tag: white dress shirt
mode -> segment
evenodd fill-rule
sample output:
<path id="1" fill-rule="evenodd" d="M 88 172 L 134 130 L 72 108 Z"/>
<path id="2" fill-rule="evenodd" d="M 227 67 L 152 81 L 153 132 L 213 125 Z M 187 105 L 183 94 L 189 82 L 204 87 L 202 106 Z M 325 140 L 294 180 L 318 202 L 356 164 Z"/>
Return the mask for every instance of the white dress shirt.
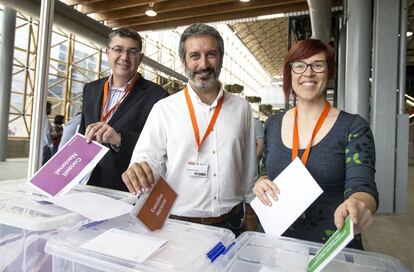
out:
<path id="1" fill-rule="evenodd" d="M 113 84 L 112 79 L 112 75 L 111 75 L 108 80 L 109 80 L 108 91 L 108 96 L 106 104 L 104 107 L 103 113 L 105 114 L 107 112 L 114 106 L 119 102 L 121 103 L 125 99 L 124 94 L 129 85 L 131 84 L 134 77 L 131 78 L 129 82 L 127 82 L 124 86 L 120 87 L 114 87 Z M 115 112 L 116 110 L 110 114 L 106 120 L 107 124 Z"/>
<path id="2" fill-rule="evenodd" d="M 58 149 L 59 150 L 76 134 L 79 128 L 79 126 L 81 122 L 81 115 L 79 112 L 77 115 L 73 116 L 70 120 L 64 127 L 64 128 L 61 140 L 59 144 Z"/>
<path id="3" fill-rule="evenodd" d="M 204 104 L 193 90 L 189 84 L 188 89 L 193 105 L 200 133 L 200 140 L 203 137 L 220 97 L 225 96 L 223 105 L 213 129 L 201 146 L 198 162 L 209 166 L 207 178 L 189 176 L 186 171 L 187 161 L 196 161 L 196 142 L 188 109 L 183 91 L 170 96 L 156 103 L 151 111 L 132 155 L 131 163 L 146 161 L 150 166 L 156 179 L 161 174 L 177 193 L 178 197 L 172 211 L 174 215 L 193 217 L 216 217 L 228 212 L 235 206 L 241 202 L 250 203 L 254 196 L 252 191 L 257 173 L 255 149 L 255 144 L 253 120 L 250 105 L 242 98 L 221 90 L 215 101 L 210 105 Z"/>
<path id="4" fill-rule="evenodd" d="M 254 118 L 254 130 L 255 138 L 256 140 L 264 138 L 264 127 L 262 123 L 258 119 Z"/>
<path id="5" fill-rule="evenodd" d="M 43 135 L 43 146 L 50 146 L 52 145 L 51 130 L 51 124 L 49 120 L 47 115 L 43 113 L 42 122 L 45 123 L 44 129 L 42 133 Z"/>

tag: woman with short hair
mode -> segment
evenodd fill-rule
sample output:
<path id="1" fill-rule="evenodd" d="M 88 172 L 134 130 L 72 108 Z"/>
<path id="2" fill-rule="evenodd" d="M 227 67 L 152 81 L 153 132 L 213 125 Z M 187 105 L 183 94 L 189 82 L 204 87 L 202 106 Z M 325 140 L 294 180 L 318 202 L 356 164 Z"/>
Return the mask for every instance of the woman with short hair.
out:
<path id="1" fill-rule="evenodd" d="M 373 217 L 378 205 L 378 193 L 374 179 L 375 169 L 375 149 L 373 136 L 368 124 L 362 117 L 356 114 L 351 114 L 332 107 L 326 99 L 326 88 L 328 81 L 335 77 L 335 57 L 333 49 L 319 40 L 310 39 L 300 41 L 292 47 L 285 58 L 283 87 L 287 101 L 292 94 L 297 98 L 296 107 L 274 115 L 267 120 L 265 127 L 265 146 L 263 162 L 264 171 L 257 181 L 253 191 L 265 205 L 271 205 L 269 197 L 277 200 L 278 193 L 283 194 L 272 181 L 298 156 L 324 192 L 319 197 L 292 225 L 283 235 L 286 236 L 324 243 L 337 228 L 342 228 L 345 219 L 349 214 L 355 225 L 355 232 L 359 233 L 366 229 L 373 221 Z M 363 249 L 361 238 L 358 234 L 349 246 L 355 248 Z"/>

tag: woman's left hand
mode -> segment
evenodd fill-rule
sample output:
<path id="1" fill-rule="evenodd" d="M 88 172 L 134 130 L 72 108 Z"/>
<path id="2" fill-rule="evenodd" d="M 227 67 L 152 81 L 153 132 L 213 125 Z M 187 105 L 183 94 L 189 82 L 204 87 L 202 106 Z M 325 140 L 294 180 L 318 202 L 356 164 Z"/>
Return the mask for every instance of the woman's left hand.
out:
<path id="1" fill-rule="evenodd" d="M 363 201 L 355 198 L 350 197 L 341 204 L 339 205 L 334 214 L 334 220 L 335 224 L 338 229 L 342 229 L 345 219 L 350 215 L 351 219 L 354 224 L 354 233 L 358 234 L 366 229 L 373 223 L 374 219 L 373 215 L 370 209 L 367 204 Z"/>
<path id="2" fill-rule="evenodd" d="M 266 176 L 261 176 L 257 180 L 253 189 L 253 193 L 257 196 L 264 205 L 268 206 L 272 206 L 272 201 L 271 203 L 270 198 L 272 198 L 276 201 L 278 199 L 277 196 L 280 192 L 277 186 L 274 182 L 270 181 L 268 177 Z"/>

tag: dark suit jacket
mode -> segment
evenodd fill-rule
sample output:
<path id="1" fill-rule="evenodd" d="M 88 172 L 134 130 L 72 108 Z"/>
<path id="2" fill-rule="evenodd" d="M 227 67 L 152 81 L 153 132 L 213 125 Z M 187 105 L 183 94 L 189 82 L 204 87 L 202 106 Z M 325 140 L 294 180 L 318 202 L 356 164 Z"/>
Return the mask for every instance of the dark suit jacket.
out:
<path id="1" fill-rule="evenodd" d="M 141 77 L 137 81 L 131 91 L 119 106 L 111 118 L 108 123 L 115 131 L 121 134 L 121 144 L 120 149 L 117 153 L 112 149 L 105 155 L 94 169 L 90 178 L 87 184 L 108 188 L 119 190 L 128 191 L 122 180 L 121 175 L 127 168 L 130 162 L 133 150 L 146 121 L 150 111 L 155 103 L 169 94 L 160 86 Z M 103 78 L 84 85 L 83 96 L 83 108 L 81 122 L 79 132 L 84 134 L 86 127 L 90 124 L 100 121 L 101 113 L 101 107 L 103 96 L 103 88 L 105 81 L 109 78 Z"/>

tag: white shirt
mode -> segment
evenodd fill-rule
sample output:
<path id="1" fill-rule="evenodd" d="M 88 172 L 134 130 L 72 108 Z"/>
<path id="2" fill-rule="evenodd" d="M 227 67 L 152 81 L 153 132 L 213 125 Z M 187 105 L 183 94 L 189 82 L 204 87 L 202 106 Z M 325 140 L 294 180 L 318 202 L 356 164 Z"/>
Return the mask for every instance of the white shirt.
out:
<path id="1" fill-rule="evenodd" d="M 264 138 L 264 127 L 262 123 L 258 119 L 254 118 L 254 131 L 256 140 Z"/>
<path id="2" fill-rule="evenodd" d="M 47 115 L 45 113 L 43 116 L 42 122 L 46 124 L 45 125 L 42 135 L 43 133 L 43 146 L 50 146 L 52 145 L 51 132 L 51 125 Z"/>
<path id="3" fill-rule="evenodd" d="M 112 79 L 112 75 L 111 75 L 108 80 L 109 80 L 108 89 L 108 96 L 106 104 L 104 108 L 103 113 L 107 112 L 120 101 L 121 104 L 124 98 L 125 99 L 124 95 L 125 91 L 127 88 L 132 82 L 133 77 L 132 76 L 131 80 L 121 87 L 114 87 L 113 84 Z M 107 124 L 115 112 L 116 110 L 110 114 L 106 120 Z"/>
<path id="4" fill-rule="evenodd" d="M 254 196 L 252 191 L 257 174 L 253 120 L 250 105 L 242 98 L 221 90 L 218 96 L 211 106 L 204 103 L 188 84 L 188 90 L 192 101 L 198 124 L 201 140 L 203 136 L 220 97 L 225 96 L 223 105 L 213 129 L 201 146 L 198 162 L 209 166 L 207 178 L 189 177 L 186 171 L 186 162 L 196 160 L 196 143 L 189 113 L 183 91 L 177 93 L 157 102 L 151 111 L 133 152 L 131 163 L 146 161 L 150 166 L 156 179 L 161 174 L 177 193 L 178 197 L 172 211 L 174 215 L 194 217 L 216 217 L 228 212 L 235 206 L 241 202 L 250 203 Z"/>
<path id="5" fill-rule="evenodd" d="M 60 150 L 73 136 L 78 131 L 80 123 L 81 123 L 81 114 L 76 114 L 64 127 L 64 128 L 61 140 L 58 147 L 58 150 Z"/>

